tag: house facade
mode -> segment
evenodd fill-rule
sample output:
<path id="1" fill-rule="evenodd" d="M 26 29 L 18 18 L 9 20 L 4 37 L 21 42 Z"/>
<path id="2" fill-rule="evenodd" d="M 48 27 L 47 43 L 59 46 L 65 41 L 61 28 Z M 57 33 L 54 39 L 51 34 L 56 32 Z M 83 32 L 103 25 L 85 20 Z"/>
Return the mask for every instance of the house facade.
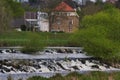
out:
<path id="1" fill-rule="evenodd" d="M 25 24 L 29 30 L 30 29 L 31 29 L 32 27 L 33 31 L 37 31 L 48 32 L 49 30 L 49 25 L 48 14 L 44 12 L 38 12 L 40 11 L 36 12 L 25 12 L 24 16 Z"/>
<path id="2" fill-rule="evenodd" d="M 25 25 L 27 26 L 27 30 L 29 30 L 33 31 L 34 28 L 34 30 L 38 29 L 37 24 L 37 13 L 35 12 L 25 12 L 24 15 Z"/>
<path id="3" fill-rule="evenodd" d="M 58 32 L 60 31 L 65 32 L 69 32 L 67 33 L 73 32 L 78 29 L 79 23 L 79 16 L 77 14 L 75 9 L 70 6 L 66 3 L 65 2 L 61 2 L 53 11 L 51 15 L 52 15 L 52 18 L 50 20 L 51 22 L 50 31 L 58 31 Z"/>
<path id="4" fill-rule="evenodd" d="M 48 14 L 44 12 L 37 12 L 37 19 L 38 21 L 37 22 L 39 30 L 43 32 L 49 32 L 49 23 Z"/>

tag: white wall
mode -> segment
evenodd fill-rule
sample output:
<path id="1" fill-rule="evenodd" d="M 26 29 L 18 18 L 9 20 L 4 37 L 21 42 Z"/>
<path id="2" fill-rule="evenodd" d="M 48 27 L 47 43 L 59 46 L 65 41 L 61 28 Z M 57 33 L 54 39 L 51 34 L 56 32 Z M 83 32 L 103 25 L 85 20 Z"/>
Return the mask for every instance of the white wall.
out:
<path id="1" fill-rule="evenodd" d="M 49 25 L 48 14 L 43 12 L 38 12 L 37 15 L 38 13 L 37 17 L 38 21 L 38 26 L 40 30 L 41 31 L 45 32 L 45 31 L 49 32 Z"/>
<path id="2" fill-rule="evenodd" d="M 67 12 L 67 16 L 77 16 L 76 12 Z"/>

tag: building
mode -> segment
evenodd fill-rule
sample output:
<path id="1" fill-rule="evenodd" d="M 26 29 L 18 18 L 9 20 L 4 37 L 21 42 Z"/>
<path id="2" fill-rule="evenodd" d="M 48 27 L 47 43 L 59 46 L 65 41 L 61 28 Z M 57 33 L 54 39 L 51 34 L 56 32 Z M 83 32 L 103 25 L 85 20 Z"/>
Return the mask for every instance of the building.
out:
<path id="1" fill-rule="evenodd" d="M 57 31 L 60 32 L 58 31 L 67 32 L 72 32 L 78 29 L 79 23 L 79 16 L 77 14 L 75 9 L 70 6 L 66 3 L 65 2 L 61 2 L 58 6 L 56 6 L 51 15 L 52 17 L 50 20 L 51 23 L 49 24 L 51 24 L 50 29 L 50 31 Z"/>
<path id="2" fill-rule="evenodd" d="M 23 3 L 24 2 L 29 2 L 29 0 L 13 0 L 15 1 Z"/>
<path id="3" fill-rule="evenodd" d="M 37 17 L 38 21 L 37 22 L 39 30 L 43 32 L 49 32 L 49 23 L 48 14 L 44 12 L 37 12 Z"/>
<path id="4" fill-rule="evenodd" d="M 37 21 L 37 13 L 35 12 L 25 12 L 24 17 L 26 27 L 27 25 L 27 30 L 29 30 L 33 31 L 33 29 L 36 30 L 37 29 L 38 31 L 38 29 L 37 25 L 38 27 L 37 23 L 38 19 Z"/>
<path id="5" fill-rule="evenodd" d="M 17 19 L 13 19 L 11 23 L 13 29 L 15 29 L 19 31 L 21 31 L 21 26 L 24 25 L 24 18 L 15 18 Z"/>
<path id="6" fill-rule="evenodd" d="M 37 31 L 48 32 L 49 30 L 49 25 L 48 14 L 44 12 L 38 12 L 40 11 L 36 12 L 25 12 L 24 16 L 25 24 L 29 30 L 32 28 L 32 30 Z"/>

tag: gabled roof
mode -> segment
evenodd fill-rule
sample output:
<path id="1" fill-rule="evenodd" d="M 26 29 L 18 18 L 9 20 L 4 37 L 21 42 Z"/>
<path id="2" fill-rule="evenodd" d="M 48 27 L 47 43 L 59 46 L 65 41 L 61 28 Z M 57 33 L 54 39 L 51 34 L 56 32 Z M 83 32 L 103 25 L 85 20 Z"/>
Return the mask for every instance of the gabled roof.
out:
<path id="1" fill-rule="evenodd" d="M 70 6 L 66 3 L 65 2 L 61 2 L 54 10 L 56 11 L 60 11 L 69 12 L 74 12 L 75 10 Z"/>

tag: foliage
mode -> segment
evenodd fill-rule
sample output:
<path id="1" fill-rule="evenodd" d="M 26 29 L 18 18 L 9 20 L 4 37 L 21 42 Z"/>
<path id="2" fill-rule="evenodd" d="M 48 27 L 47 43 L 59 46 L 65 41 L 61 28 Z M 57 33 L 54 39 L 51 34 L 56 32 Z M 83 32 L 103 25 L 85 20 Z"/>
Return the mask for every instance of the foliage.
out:
<path id="1" fill-rule="evenodd" d="M 117 2 L 116 0 L 115 6 L 120 9 L 120 0 L 118 0 Z"/>
<path id="2" fill-rule="evenodd" d="M 13 17 L 17 18 L 15 17 L 20 17 L 24 15 L 24 9 L 22 7 L 21 3 L 15 2 L 17 1 L 9 0 L 5 0 L 6 2 L 6 6 L 7 4 L 10 8 L 12 12 L 13 16 Z"/>
<path id="3" fill-rule="evenodd" d="M 37 12 L 39 9 L 35 7 L 36 8 L 29 6 L 31 5 L 24 5 L 23 8 L 25 11 Z"/>
<path id="4" fill-rule="evenodd" d="M 107 9 L 115 8 L 115 5 L 111 3 L 105 3 L 103 7 L 104 10 Z"/>
<path id="5" fill-rule="evenodd" d="M 39 51 L 45 47 L 45 43 L 42 43 L 39 41 L 42 37 L 35 33 L 34 33 L 30 34 L 29 38 L 30 37 L 28 42 L 27 42 L 22 50 L 23 53 L 34 53 L 38 51 Z"/>
<path id="6" fill-rule="evenodd" d="M 0 33 L 3 32 L 10 30 L 11 25 L 11 21 L 13 17 L 21 17 L 19 16 L 23 15 L 24 11 L 22 7 L 21 8 L 21 4 L 16 2 L 12 0 L 0 0 Z"/>
<path id="7" fill-rule="evenodd" d="M 50 0 L 49 2 L 49 0 L 45 3 L 49 4 L 47 5 L 48 11 L 46 12 L 51 13 L 52 10 L 53 12 L 54 8 L 63 0 Z"/>
<path id="8" fill-rule="evenodd" d="M 86 6 L 82 8 L 82 11 L 83 15 L 92 15 L 96 13 L 101 11 L 102 9 L 103 11 L 103 4 L 97 4 L 90 2 L 92 3 L 87 4 Z"/>
<path id="9" fill-rule="evenodd" d="M 103 59 L 120 60 L 120 45 L 119 47 L 120 43 L 120 37 L 119 39 L 120 35 L 119 33 L 120 29 L 120 11 L 117 9 L 113 7 L 110 7 L 106 9 L 105 10 L 93 15 L 89 15 L 84 17 L 81 23 L 82 27 L 82 29 L 78 31 L 72 36 L 71 36 L 70 40 L 72 45 L 74 45 L 83 46 L 88 53 L 89 54 L 99 57 L 103 58 Z"/>
<path id="10" fill-rule="evenodd" d="M 35 77 L 30 78 L 27 80 L 49 80 L 49 79 L 37 76 Z"/>
<path id="11" fill-rule="evenodd" d="M 7 26 L 10 26 L 10 21 L 12 17 L 11 14 L 11 10 L 10 10 L 8 5 L 7 7 L 7 3 L 3 0 L 1 0 L 0 3 L 0 32 L 3 32 L 8 30 L 10 28 Z"/>
<path id="12" fill-rule="evenodd" d="M 13 80 L 11 75 L 9 75 L 8 78 L 8 80 Z"/>
<path id="13" fill-rule="evenodd" d="M 102 0 L 97 0 L 96 3 L 91 2 L 87 1 L 89 2 L 85 5 L 87 6 L 81 7 L 82 8 L 77 10 L 77 15 L 78 13 L 80 21 L 81 23 L 81 21 L 85 16 L 89 15 L 93 15 L 97 13 L 106 9 L 114 7 L 114 5 L 109 3 L 103 3 Z M 81 25 L 82 24 L 80 24 L 80 25 Z"/>
<path id="14" fill-rule="evenodd" d="M 0 36 L 0 46 L 25 46 L 29 45 L 31 46 L 33 45 L 37 47 L 38 46 L 44 45 L 43 46 L 43 47 L 46 46 L 69 46 L 68 41 L 68 37 L 72 34 L 68 33 L 59 33 L 53 34 L 55 33 L 41 32 L 17 32 L 13 31 L 11 32 L 1 33 Z"/>
<path id="15" fill-rule="evenodd" d="M 119 72 L 113 73 L 97 72 L 87 72 L 83 74 L 79 74 L 79 73 L 74 72 L 72 73 L 71 73 L 66 76 L 64 76 L 64 77 L 60 75 L 60 74 L 50 78 L 45 78 L 38 76 L 40 77 L 34 77 L 27 79 L 30 80 L 119 80 L 120 78 L 119 74 L 120 74 Z"/>
<path id="16" fill-rule="evenodd" d="M 30 3 L 37 3 L 37 0 L 29 0 Z"/>

